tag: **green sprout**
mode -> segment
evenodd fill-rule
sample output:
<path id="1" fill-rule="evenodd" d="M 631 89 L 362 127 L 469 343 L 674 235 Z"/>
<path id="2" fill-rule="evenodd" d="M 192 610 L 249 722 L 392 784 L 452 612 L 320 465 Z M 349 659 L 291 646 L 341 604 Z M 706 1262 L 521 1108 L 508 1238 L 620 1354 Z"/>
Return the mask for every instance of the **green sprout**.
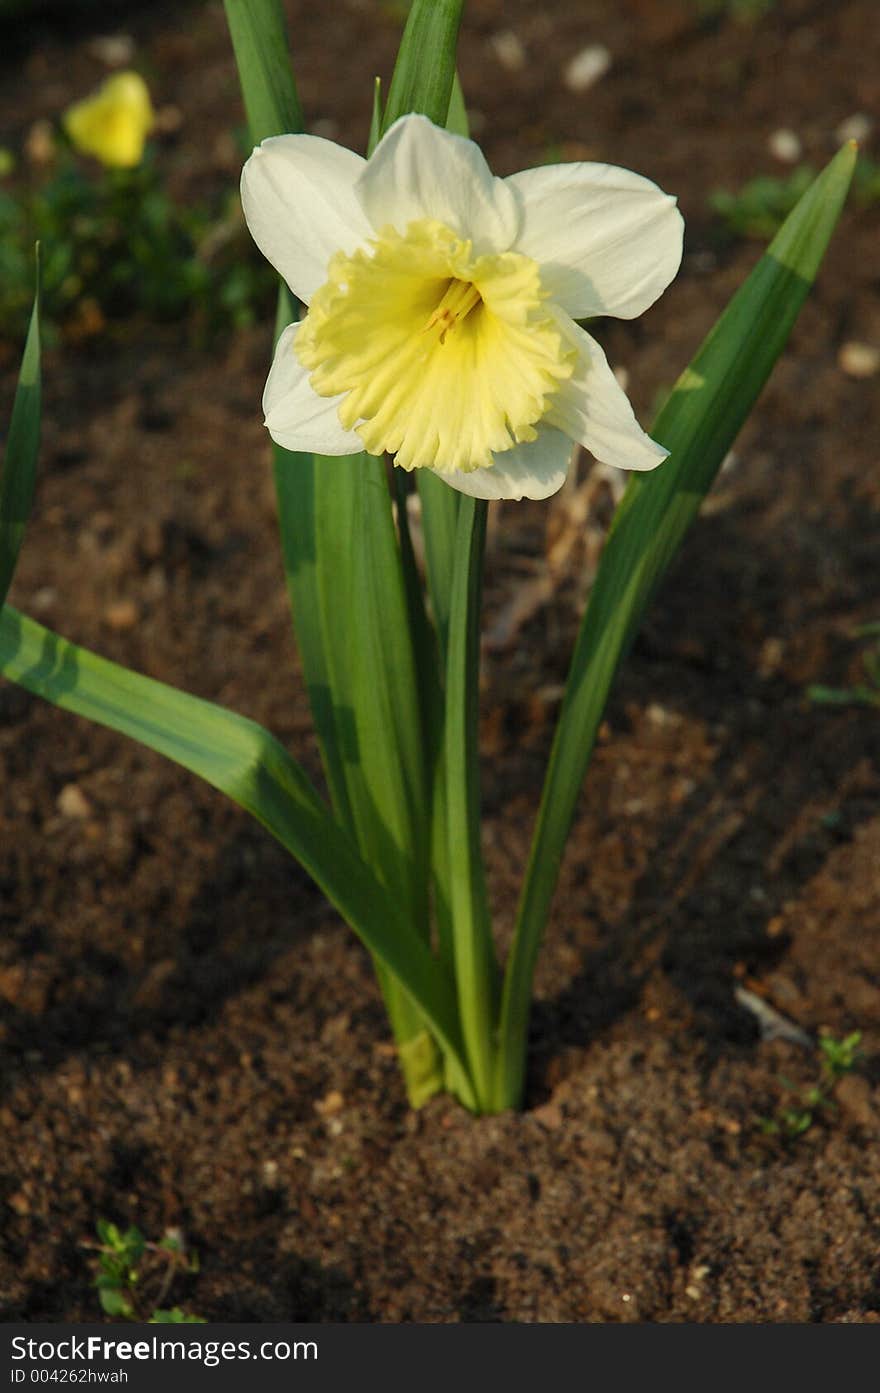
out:
<path id="1" fill-rule="evenodd" d="M 137 312 L 157 321 L 176 321 L 192 315 L 202 336 L 249 325 L 271 301 L 274 278 L 253 252 L 233 196 L 221 206 L 179 204 L 169 196 L 156 163 L 148 158 L 135 169 L 82 169 L 70 151 L 60 147 L 51 173 L 38 183 L 8 182 L 0 189 L 0 338 L 14 340 L 22 334 L 30 313 L 33 246 L 37 240 L 43 249 L 42 279 L 44 320 L 51 333 L 63 328 L 81 337 L 100 332 L 107 323 Z"/>
<path id="2" fill-rule="evenodd" d="M 113 1318 L 151 1323 L 203 1323 L 203 1317 L 184 1313 L 180 1307 L 163 1308 L 162 1304 L 176 1275 L 183 1273 L 191 1274 L 199 1271 L 196 1255 L 187 1256 L 181 1237 L 174 1231 L 168 1231 L 158 1243 L 149 1242 L 134 1224 L 123 1231 L 114 1223 L 101 1218 L 95 1225 L 99 1243 L 85 1246 L 98 1248 L 97 1273 L 94 1281 L 104 1313 Z M 153 1299 L 148 1301 L 142 1289 L 155 1288 Z"/>
<path id="3" fill-rule="evenodd" d="M 861 1056 L 860 1045 L 862 1036 L 860 1031 L 855 1031 L 840 1039 L 835 1038 L 828 1030 L 822 1030 L 818 1041 L 819 1075 L 818 1081 L 800 1093 L 793 1104 L 779 1109 L 773 1117 L 763 1116 L 758 1119 L 763 1135 L 780 1137 L 786 1141 L 793 1141 L 810 1129 L 819 1116 L 834 1111 L 836 1106 L 833 1096 L 834 1087 L 841 1078 L 855 1069 Z M 798 1092 L 797 1086 L 784 1076 L 779 1076 L 783 1087 L 793 1092 Z"/>
<path id="4" fill-rule="evenodd" d="M 861 659 L 865 680 L 848 688 L 836 688 L 815 684 L 807 687 L 807 698 L 816 705 L 861 705 L 880 706 L 880 642 L 875 647 L 869 648 L 861 654 Z M 860 626 L 852 632 L 855 639 L 880 638 L 880 622 L 872 622 Z"/>
<path id="5" fill-rule="evenodd" d="M 774 236 L 816 176 L 815 168 L 803 163 L 785 176 L 759 176 L 749 181 L 734 193 L 727 190 L 716 190 L 709 194 L 709 207 L 732 236 L 766 240 Z M 852 184 L 852 198 L 857 207 L 868 208 L 880 202 L 880 164 L 863 155 L 857 159 Z"/>
<path id="6" fill-rule="evenodd" d="M 840 1078 L 853 1071 L 861 1055 L 861 1031 L 852 1032 L 841 1040 L 836 1040 L 832 1034 L 826 1031 L 820 1035 L 819 1044 L 822 1072 L 832 1086 Z"/>

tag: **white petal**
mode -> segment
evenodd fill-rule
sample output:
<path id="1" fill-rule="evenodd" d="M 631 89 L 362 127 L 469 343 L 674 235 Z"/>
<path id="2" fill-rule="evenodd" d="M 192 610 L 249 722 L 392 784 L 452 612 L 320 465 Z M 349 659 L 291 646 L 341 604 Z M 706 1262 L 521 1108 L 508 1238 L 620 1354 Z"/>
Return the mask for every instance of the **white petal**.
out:
<path id="1" fill-rule="evenodd" d="M 521 230 L 514 249 L 538 261 L 542 269 L 542 281 L 554 300 L 574 319 L 606 315 L 628 319 L 643 313 L 660 295 L 678 271 L 682 255 L 683 221 L 674 200 L 648 179 L 616 166 L 588 163 L 573 163 L 526 170 L 505 180 L 520 204 Z"/>
<path id="2" fill-rule="evenodd" d="M 572 441 L 558 430 L 539 426 L 537 439 L 494 455 L 494 465 L 469 472 L 442 473 L 436 470 L 439 478 L 460 492 L 484 499 L 543 499 L 557 492 L 565 481 L 572 454 Z"/>
<path id="3" fill-rule="evenodd" d="M 329 455 L 344 455 L 361 451 L 364 444 L 355 432 L 345 430 L 340 423 L 337 410 L 341 397 L 320 397 L 311 387 L 307 370 L 295 355 L 294 342 L 299 325 L 293 324 L 286 327 L 279 338 L 263 397 L 265 424 L 274 441 L 288 450 L 319 453 Z"/>
<path id="4" fill-rule="evenodd" d="M 516 200 L 506 181 L 493 176 L 479 148 L 473 142 L 437 127 L 422 115 L 410 115 L 400 118 L 383 137 L 358 180 L 357 191 L 370 222 L 377 232 L 390 223 L 402 234 L 411 221 L 428 218 L 438 220 L 464 238 L 472 239 L 475 255 L 507 251 L 517 234 L 519 218 Z"/>
<path id="5" fill-rule="evenodd" d="M 580 327 L 570 322 L 566 324 L 560 314 L 560 326 L 579 351 L 579 362 L 572 377 L 565 382 L 546 417 L 546 421 L 582 444 L 602 463 L 629 470 L 651 470 L 662 462 L 670 453 L 650 438 L 636 421 L 631 404 L 616 379 L 599 344 Z"/>
<path id="6" fill-rule="evenodd" d="M 372 230 L 354 193 L 354 185 L 365 164 L 364 158 L 328 140 L 308 135 L 285 135 L 264 140 L 244 164 L 241 181 L 241 198 L 249 231 L 262 252 L 299 298 L 308 304 L 312 294 L 327 280 L 326 265 L 334 251 L 352 252 L 372 235 Z"/>

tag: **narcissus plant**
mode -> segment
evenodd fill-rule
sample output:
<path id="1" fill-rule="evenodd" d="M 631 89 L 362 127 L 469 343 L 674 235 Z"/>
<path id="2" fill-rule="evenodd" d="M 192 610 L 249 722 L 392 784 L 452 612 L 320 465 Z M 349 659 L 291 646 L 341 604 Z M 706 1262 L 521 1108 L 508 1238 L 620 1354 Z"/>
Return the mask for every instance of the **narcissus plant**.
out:
<path id="1" fill-rule="evenodd" d="M 563 485 L 574 441 L 605 463 L 636 470 L 653 469 L 668 452 L 643 432 L 597 341 L 576 321 L 603 316 L 631 319 L 646 310 L 666 288 L 681 264 L 683 224 L 674 199 L 646 178 L 612 165 L 576 163 L 531 169 L 504 179 L 493 176 L 477 144 L 439 128 L 421 115 L 406 115 L 391 127 L 368 160 L 321 137 L 289 134 L 264 140 L 244 166 L 241 199 L 255 241 L 309 311 L 301 322 L 288 325 L 279 339 L 263 402 L 268 432 L 286 449 L 334 455 L 387 452 L 404 469 L 430 468 L 459 491 L 484 499 L 550 496 Z"/>
<path id="2" fill-rule="evenodd" d="M 855 165 L 855 146 L 844 147 L 811 185 L 668 394 L 649 438 L 583 321 L 638 316 L 660 296 L 681 264 L 682 222 L 672 198 L 641 176 L 603 164 L 573 163 L 496 178 L 467 134 L 467 111 L 454 74 L 462 0 L 413 0 L 387 97 L 375 86 L 369 159 L 301 131 L 302 115 L 287 57 L 282 0 L 225 0 L 255 149 L 242 174 L 243 203 L 255 241 L 288 284 L 279 289 L 279 339 L 263 399 L 273 456 L 282 557 L 323 772 L 320 787 L 285 745 L 252 720 L 91 654 L 5 603 L 0 605 L 0 674 L 60 706 L 124 733 L 193 771 L 251 813 L 304 867 L 369 951 L 387 1010 L 409 1101 L 417 1107 L 442 1088 L 474 1112 L 499 1112 L 525 1101 L 532 979 L 578 799 L 616 673 L 671 562 L 788 337 L 837 221 Z M 547 497 L 562 485 L 574 441 L 604 462 L 634 471 L 611 524 L 573 650 L 513 924 L 496 939 L 484 860 L 480 808 L 480 606 L 489 498 Z M 0 478 L 0 603 L 13 576 L 35 484 L 40 413 L 39 302 L 36 298 Z M 415 470 L 425 567 L 417 565 L 404 470 Z M 241 459 L 241 487 L 252 490 L 258 461 Z M 295 324 L 291 290 L 308 309 Z"/>

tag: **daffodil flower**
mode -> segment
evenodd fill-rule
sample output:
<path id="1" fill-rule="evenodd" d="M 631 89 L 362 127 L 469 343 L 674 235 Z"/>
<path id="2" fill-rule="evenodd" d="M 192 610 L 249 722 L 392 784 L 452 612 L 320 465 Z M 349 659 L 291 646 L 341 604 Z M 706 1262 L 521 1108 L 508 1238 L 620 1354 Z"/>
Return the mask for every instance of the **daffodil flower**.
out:
<path id="1" fill-rule="evenodd" d="M 600 461 L 626 469 L 651 470 L 668 454 L 643 432 L 599 345 L 575 320 L 606 316 L 631 319 L 649 307 L 671 281 L 680 264 L 683 225 L 674 200 L 646 178 L 612 165 L 573 163 L 527 170 L 504 179 L 493 176 L 478 146 L 411 114 L 392 125 L 369 160 L 322 138 L 302 134 L 270 138 L 256 148 L 243 169 L 242 198 L 247 223 L 258 246 L 309 311 L 279 337 L 263 400 L 266 425 L 273 439 L 287 449 L 333 455 L 388 452 L 403 469 L 429 468 L 461 492 L 488 499 L 550 496 L 564 483 L 573 442 L 582 443 Z"/>
<path id="2" fill-rule="evenodd" d="M 72 105 L 64 114 L 63 125 L 72 142 L 80 151 L 94 156 L 108 167 L 129 168 L 137 166 L 142 159 L 145 141 L 155 119 L 148 89 L 143 79 L 135 71 L 125 71 L 112 76 L 92 95 Z"/>

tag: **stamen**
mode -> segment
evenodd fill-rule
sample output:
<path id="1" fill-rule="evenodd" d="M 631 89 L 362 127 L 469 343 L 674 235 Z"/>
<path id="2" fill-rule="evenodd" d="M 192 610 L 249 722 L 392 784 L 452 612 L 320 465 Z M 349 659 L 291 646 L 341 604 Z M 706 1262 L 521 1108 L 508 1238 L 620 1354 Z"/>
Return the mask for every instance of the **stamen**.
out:
<path id="1" fill-rule="evenodd" d="M 479 292 L 473 284 L 455 279 L 451 281 L 439 304 L 422 332 L 427 333 L 439 327 L 439 343 L 444 345 L 447 333 L 469 314 L 482 301 Z"/>

